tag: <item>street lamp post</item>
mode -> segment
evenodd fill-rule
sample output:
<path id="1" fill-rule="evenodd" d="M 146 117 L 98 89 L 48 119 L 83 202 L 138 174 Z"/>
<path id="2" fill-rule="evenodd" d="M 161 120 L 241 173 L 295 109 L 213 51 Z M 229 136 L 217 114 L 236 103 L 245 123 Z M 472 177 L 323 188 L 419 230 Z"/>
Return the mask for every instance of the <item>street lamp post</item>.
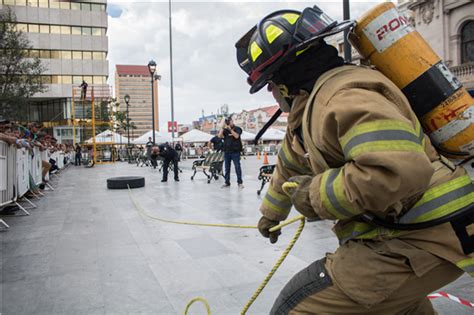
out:
<path id="1" fill-rule="evenodd" d="M 127 139 L 128 137 L 127 144 L 127 152 L 128 162 L 131 163 L 130 144 L 130 126 L 129 113 L 129 109 L 130 95 L 128 94 L 127 93 L 124 97 L 124 98 L 126 105 L 126 117 L 127 125 L 126 123 L 127 129 Z"/>
<path id="2" fill-rule="evenodd" d="M 155 77 L 154 79 L 154 74 L 156 70 L 156 63 L 154 60 L 150 60 L 148 64 L 148 68 L 151 76 L 152 98 L 152 130 L 153 134 L 152 141 L 153 139 L 153 144 L 155 144 L 155 117 L 154 98 L 154 83 Z"/>

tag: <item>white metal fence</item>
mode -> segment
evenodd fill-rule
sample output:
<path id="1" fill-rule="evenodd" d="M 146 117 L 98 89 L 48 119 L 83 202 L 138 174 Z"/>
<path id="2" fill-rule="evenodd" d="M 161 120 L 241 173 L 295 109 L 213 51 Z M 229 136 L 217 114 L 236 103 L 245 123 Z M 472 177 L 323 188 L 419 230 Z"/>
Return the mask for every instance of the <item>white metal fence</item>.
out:
<path id="1" fill-rule="evenodd" d="M 36 146 L 33 150 L 19 149 L 0 140 L 0 208 L 12 203 L 17 205 L 25 214 L 29 214 L 27 210 L 17 202 L 21 198 L 31 189 L 30 175 L 34 185 L 39 185 L 42 181 L 42 161 L 48 161 L 51 159 L 55 160 L 59 169 L 63 168 L 72 161 L 73 153 L 56 152 L 49 155 L 46 151 L 41 152 Z M 9 226 L 0 218 L 0 223 L 7 227 Z M 34 208 L 35 206 L 32 202 L 26 199 Z"/>

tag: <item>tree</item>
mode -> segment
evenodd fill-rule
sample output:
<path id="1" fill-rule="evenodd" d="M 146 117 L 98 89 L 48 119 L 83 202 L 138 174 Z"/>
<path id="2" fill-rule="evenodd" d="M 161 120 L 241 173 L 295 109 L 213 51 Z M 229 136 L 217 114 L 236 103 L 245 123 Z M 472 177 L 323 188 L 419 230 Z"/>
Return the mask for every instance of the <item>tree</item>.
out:
<path id="1" fill-rule="evenodd" d="M 15 15 L 7 5 L 6 10 L 0 11 L 0 115 L 8 118 L 17 120 L 20 119 L 25 120 L 27 99 L 37 93 L 43 92 L 47 89 L 42 82 L 41 75 L 45 70 L 39 58 L 30 56 L 29 52 L 32 48 L 25 34 L 21 31 L 17 30 L 16 24 L 17 20 Z"/>

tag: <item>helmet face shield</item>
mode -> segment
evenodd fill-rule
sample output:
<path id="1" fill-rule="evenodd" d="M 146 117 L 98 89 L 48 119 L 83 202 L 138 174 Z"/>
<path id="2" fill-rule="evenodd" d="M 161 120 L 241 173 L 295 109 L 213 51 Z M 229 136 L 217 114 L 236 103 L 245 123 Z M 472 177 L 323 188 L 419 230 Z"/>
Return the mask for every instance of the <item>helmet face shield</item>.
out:
<path id="1" fill-rule="evenodd" d="M 338 22 L 334 21 L 321 10 L 316 6 L 312 8 L 309 7 L 303 10 L 301 16 L 298 20 L 293 37 L 297 42 L 303 42 L 309 39 L 319 35 L 330 29 L 334 27 Z"/>
<path id="2" fill-rule="evenodd" d="M 237 60 L 239 65 L 243 71 L 245 71 L 250 77 L 250 75 L 252 71 L 252 66 L 251 66 L 248 54 L 249 44 L 250 46 L 250 40 L 252 36 L 255 32 L 257 28 L 257 26 L 255 26 L 249 30 L 235 45 L 237 52 Z"/>

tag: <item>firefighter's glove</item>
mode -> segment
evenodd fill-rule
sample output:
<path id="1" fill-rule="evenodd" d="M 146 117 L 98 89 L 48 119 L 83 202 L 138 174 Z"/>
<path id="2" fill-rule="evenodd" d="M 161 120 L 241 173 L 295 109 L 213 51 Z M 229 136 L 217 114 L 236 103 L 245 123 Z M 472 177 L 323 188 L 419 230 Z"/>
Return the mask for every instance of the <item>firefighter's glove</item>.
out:
<path id="1" fill-rule="evenodd" d="M 272 232 L 268 231 L 273 227 L 279 225 L 279 221 L 277 221 L 271 220 L 264 216 L 262 216 L 259 221 L 258 224 L 258 229 L 259 231 L 264 237 L 269 238 L 271 243 L 273 244 L 277 242 L 278 238 L 278 237 L 281 233 L 281 231 L 279 230 Z"/>
<path id="2" fill-rule="evenodd" d="M 310 185 L 312 181 L 313 177 L 306 175 L 300 176 L 295 176 L 288 179 L 282 186 L 283 191 L 291 198 L 292 203 L 298 212 L 310 219 L 315 220 L 319 219 L 319 218 L 311 204 L 309 194 Z"/>

